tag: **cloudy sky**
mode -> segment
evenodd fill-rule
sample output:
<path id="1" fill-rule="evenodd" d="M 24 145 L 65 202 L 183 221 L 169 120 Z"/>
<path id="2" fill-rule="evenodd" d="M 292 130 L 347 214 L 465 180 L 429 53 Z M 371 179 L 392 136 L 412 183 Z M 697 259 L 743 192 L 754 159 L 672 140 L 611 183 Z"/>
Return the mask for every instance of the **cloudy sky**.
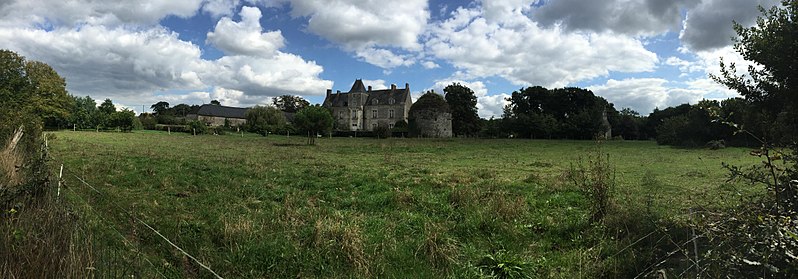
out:
<path id="1" fill-rule="evenodd" d="M 286 94 L 300 95 L 315 103 L 322 103 L 326 89 L 347 91 L 358 77 L 376 88 L 409 83 L 415 97 L 430 88 L 440 92 L 447 85 L 457 81 L 472 88 L 477 93 L 481 117 L 500 116 L 505 96 L 523 87 L 539 85 L 551 88 L 569 86 L 585 87 L 609 100 L 619 109 L 628 107 L 647 115 L 653 109 L 706 99 L 723 99 L 737 95 L 710 81 L 707 75 L 718 71 L 718 58 L 744 63 L 731 47 L 732 21 L 751 26 L 758 14 L 757 5 L 769 7 L 778 3 L 774 0 L 491 0 L 474 1 L 434 0 L 193 0 L 174 1 L 150 0 L 129 1 L 64 0 L 0 0 L 0 47 L 52 65 L 66 80 L 70 94 L 101 99 L 109 98 L 138 112 L 161 100 L 177 103 L 202 104 L 216 98 L 224 105 L 241 106 L 270 103 L 270 97 Z"/>

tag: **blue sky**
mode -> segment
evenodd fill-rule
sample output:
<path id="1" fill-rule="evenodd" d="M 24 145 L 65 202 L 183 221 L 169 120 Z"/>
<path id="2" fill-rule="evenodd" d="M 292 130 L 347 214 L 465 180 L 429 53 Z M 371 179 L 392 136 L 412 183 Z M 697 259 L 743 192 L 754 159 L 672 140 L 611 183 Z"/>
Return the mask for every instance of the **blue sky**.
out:
<path id="1" fill-rule="evenodd" d="M 740 64 L 747 64 L 732 48 L 732 20 L 751 26 L 758 13 L 756 5 L 773 6 L 777 1 L 725 0 L 564 0 L 424 1 L 337 0 L 321 1 L 283 0 L 88 1 L 13 0 L 0 4 L 0 48 L 13 50 L 31 59 L 48 63 L 66 78 L 68 89 L 73 95 L 87 95 L 99 100 L 110 98 L 116 103 L 140 112 L 156 102 L 199 104 L 216 99 L 229 106 L 249 106 L 269 103 L 271 97 L 286 94 L 299 95 L 320 104 L 327 88 L 346 91 L 357 78 L 377 88 L 409 83 L 415 97 L 429 89 L 439 92 L 447 85 L 458 81 L 477 92 L 479 113 L 482 117 L 499 116 L 509 94 L 523 87 L 539 85 L 551 88 L 569 86 L 585 87 L 614 103 L 617 109 L 628 107 L 647 115 L 651 110 L 700 100 L 729 98 L 737 95 L 709 80 L 708 74 L 717 73 L 719 57 Z"/>

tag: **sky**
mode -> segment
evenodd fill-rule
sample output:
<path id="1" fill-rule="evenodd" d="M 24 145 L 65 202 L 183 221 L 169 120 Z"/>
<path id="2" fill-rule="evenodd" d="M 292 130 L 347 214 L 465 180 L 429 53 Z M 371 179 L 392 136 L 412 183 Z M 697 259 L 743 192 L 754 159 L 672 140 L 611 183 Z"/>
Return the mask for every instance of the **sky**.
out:
<path id="1" fill-rule="evenodd" d="M 523 88 L 538 85 L 550 88 L 573 86 L 586 88 L 614 104 L 616 109 L 629 108 L 645 115 L 655 109 L 708 99 L 721 100 L 739 95 L 711 81 L 709 74 L 718 73 L 720 57 L 744 70 L 748 63 L 734 51 L 732 21 L 751 27 L 759 13 L 757 5 L 768 7 L 779 4 L 774 0 L 492 0 L 470 1 L 442 0 L 195 0 L 172 1 L 156 0 L 120 1 L 71 0 L 0 0 L 0 48 L 15 51 L 28 59 L 46 62 L 65 78 L 70 95 L 89 96 L 100 101 L 109 98 L 120 106 L 143 112 L 156 102 L 202 104 L 218 99 L 223 105 L 245 107 L 272 103 L 270 98 L 284 94 L 299 95 L 314 103 L 322 103 L 327 89 L 348 91 L 356 78 L 377 89 L 409 83 L 414 99 L 429 89 L 441 93 L 446 86 L 457 81 L 476 92 L 480 117 L 500 117 L 507 96 Z"/>

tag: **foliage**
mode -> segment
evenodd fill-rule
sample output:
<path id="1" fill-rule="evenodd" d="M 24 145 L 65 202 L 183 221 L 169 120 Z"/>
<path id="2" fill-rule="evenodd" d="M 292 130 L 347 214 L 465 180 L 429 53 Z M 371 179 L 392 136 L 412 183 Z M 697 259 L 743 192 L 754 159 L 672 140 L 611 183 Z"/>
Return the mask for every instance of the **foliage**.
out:
<path id="1" fill-rule="evenodd" d="M 501 279 L 524 278 L 532 278 L 528 274 L 532 265 L 515 256 L 509 254 L 505 251 L 501 250 L 494 254 L 490 254 L 483 257 L 477 265 L 486 272 L 490 277 Z"/>
<path id="2" fill-rule="evenodd" d="M 168 102 L 162 101 L 160 101 L 156 103 L 152 105 L 151 105 L 150 109 L 152 110 L 154 114 L 165 114 L 170 109 L 170 105 Z"/>
<path id="3" fill-rule="evenodd" d="M 221 105 L 221 103 L 217 100 L 211 100 L 210 103 L 212 105 Z"/>
<path id="4" fill-rule="evenodd" d="M 608 129 L 603 122 L 605 111 L 610 127 L 618 123 L 618 113 L 611 104 L 604 99 L 595 95 L 589 90 L 571 87 L 550 90 L 539 86 L 533 86 L 516 91 L 506 100 L 510 102 L 504 109 L 504 126 L 507 132 L 526 138 L 556 138 L 579 139 L 592 139 L 604 133 Z"/>
<path id="5" fill-rule="evenodd" d="M 415 111 L 424 110 L 433 110 L 443 112 L 450 112 L 450 108 L 446 101 L 442 96 L 438 94 L 433 91 L 428 91 L 418 98 L 412 105 L 410 109 L 410 114 Z"/>
<path id="6" fill-rule="evenodd" d="M 308 106 L 297 112 L 294 118 L 294 125 L 301 131 L 307 132 L 309 145 L 315 145 L 315 139 L 319 133 L 329 132 L 332 128 L 333 122 L 333 118 L 329 110 L 319 105 L 311 105 L 313 106 Z"/>
<path id="7" fill-rule="evenodd" d="M 477 99 L 473 91 L 469 88 L 458 83 L 454 83 L 444 88 L 446 104 L 447 103 L 452 114 L 452 131 L 454 135 L 467 136 L 471 137 L 477 135 L 481 128 L 481 124 L 480 119 L 477 113 Z"/>
<path id="8" fill-rule="evenodd" d="M 120 111 L 114 111 L 111 115 L 109 119 L 108 126 L 111 127 L 115 127 L 119 129 L 123 132 L 128 132 L 133 130 L 136 118 L 134 111 L 125 108 Z"/>
<path id="9" fill-rule="evenodd" d="M 283 112 L 276 107 L 268 106 L 255 106 L 247 111 L 245 116 L 247 121 L 246 124 L 248 131 L 256 133 L 266 137 L 269 133 L 277 133 L 283 130 L 286 125 L 286 120 Z"/>
<path id="10" fill-rule="evenodd" d="M 185 132 L 199 135 L 200 134 L 207 134 L 209 130 L 205 123 L 201 121 L 195 121 L 197 120 L 188 122 L 189 130 Z"/>
<path id="11" fill-rule="evenodd" d="M 273 103 L 273 106 L 282 111 L 290 113 L 295 113 L 306 107 L 311 104 L 306 100 L 300 96 L 288 95 L 282 95 L 272 99 Z"/>
<path id="12" fill-rule="evenodd" d="M 572 183 L 586 195 L 591 208 L 590 223 L 594 223 L 602 221 L 609 211 L 613 192 L 616 187 L 615 171 L 609 161 L 609 154 L 603 154 L 600 147 L 590 155 L 586 163 L 580 158 L 576 165 L 571 166 L 568 176 Z"/>
<path id="13" fill-rule="evenodd" d="M 155 130 L 158 123 L 157 119 L 153 114 L 147 113 L 143 113 L 138 116 L 138 117 L 142 125 L 143 129 L 150 130 Z"/>
<path id="14" fill-rule="evenodd" d="M 65 80 L 47 64 L 36 61 L 26 61 L 25 58 L 9 50 L 0 50 L 0 100 L 3 100 L 3 106 L 11 107 L 39 117 L 46 126 L 55 127 L 66 125 L 70 115 L 70 109 L 73 105 L 74 100 L 67 93 Z"/>
<path id="15" fill-rule="evenodd" d="M 379 125 L 373 129 L 375 130 L 371 131 L 373 132 L 375 137 L 378 138 L 387 138 L 391 137 L 392 131 L 393 130 L 389 129 L 386 125 Z"/>

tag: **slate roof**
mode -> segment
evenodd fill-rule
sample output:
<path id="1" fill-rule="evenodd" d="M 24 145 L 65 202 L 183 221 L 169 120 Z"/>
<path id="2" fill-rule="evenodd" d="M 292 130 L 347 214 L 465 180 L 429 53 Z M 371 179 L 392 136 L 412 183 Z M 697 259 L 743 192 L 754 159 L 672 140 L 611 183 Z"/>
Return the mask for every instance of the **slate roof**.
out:
<path id="1" fill-rule="evenodd" d="M 197 112 L 197 115 L 208 116 L 222 117 L 231 118 L 238 118 L 242 119 L 246 118 L 245 115 L 248 108 L 228 107 L 219 105 L 203 104 Z"/>
<path id="2" fill-rule="evenodd" d="M 390 105 L 390 99 L 394 99 L 394 105 L 402 105 L 406 102 L 407 98 L 410 93 L 407 88 L 386 89 L 369 91 L 368 92 L 361 79 L 357 79 L 353 85 L 349 92 L 334 93 L 329 96 L 329 104 L 333 107 L 344 107 L 349 98 L 349 93 L 367 93 L 368 97 L 365 104 L 366 106 L 373 105 L 374 100 L 377 100 L 377 105 Z M 324 101 L 327 103 L 328 99 Z"/>

